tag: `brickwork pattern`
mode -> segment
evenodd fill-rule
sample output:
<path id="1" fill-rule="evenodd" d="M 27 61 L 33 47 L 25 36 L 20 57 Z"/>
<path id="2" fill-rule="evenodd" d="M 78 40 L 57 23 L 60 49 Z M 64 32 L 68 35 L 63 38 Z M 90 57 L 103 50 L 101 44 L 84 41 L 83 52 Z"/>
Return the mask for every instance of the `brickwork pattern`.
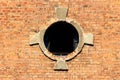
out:
<path id="1" fill-rule="evenodd" d="M 120 80 L 120 0 L 0 0 L 0 80 Z M 39 48 L 38 45 L 34 46 L 29 46 L 30 35 L 33 35 L 43 28 L 47 22 L 51 20 L 52 18 L 56 18 L 54 8 L 60 6 L 66 7 L 69 5 L 68 19 L 69 18 L 74 19 L 78 23 L 81 25 L 85 32 L 85 33 L 89 32 L 93 33 L 95 38 L 94 41 L 94 45 L 93 47 L 85 45 L 81 53 L 75 58 L 67 63 L 69 66 L 69 71 L 54 71 L 53 69 L 55 62 L 46 57 Z"/>

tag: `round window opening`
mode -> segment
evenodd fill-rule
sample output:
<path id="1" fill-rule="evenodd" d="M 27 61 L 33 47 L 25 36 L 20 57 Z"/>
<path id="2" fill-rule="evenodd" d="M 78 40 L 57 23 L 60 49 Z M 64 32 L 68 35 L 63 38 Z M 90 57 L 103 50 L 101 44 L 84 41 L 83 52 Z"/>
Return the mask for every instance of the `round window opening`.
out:
<path id="1" fill-rule="evenodd" d="M 56 22 L 49 26 L 44 35 L 44 42 L 45 46 L 48 50 L 49 51 L 53 54 L 56 55 L 67 55 L 72 52 L 77 48 L 79 41 L 79 35 L 77 31 L 73 25 L 65 21 L 60 21 Z"/>

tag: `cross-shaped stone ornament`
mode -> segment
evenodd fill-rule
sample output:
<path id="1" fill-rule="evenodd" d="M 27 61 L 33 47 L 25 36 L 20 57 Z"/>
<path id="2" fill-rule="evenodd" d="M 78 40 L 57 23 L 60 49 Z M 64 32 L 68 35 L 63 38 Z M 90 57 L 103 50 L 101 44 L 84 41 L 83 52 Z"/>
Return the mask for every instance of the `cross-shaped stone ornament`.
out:
<path id="1" fill-rule="evenodd" d="M 41 49 L 45 55 L 53 60 L 56 60 L 57 62 L 54 67 L 54 70 L 68 70 L 68 65 L 67 67 L 66 61 L 70 60 L 75 57 L 78 53 L 80 53 L 84 45 L 84 44 L 93 45 L 93 34 L 91 33 L 85 34 L 83 31 L 82 27 L 75 22 L 76 21 L 70 20 L 66 20 L 67 15 L 68 11 L 68 8 L 67 8 L 60 7 L 56 8 L 56 14 L 58 21 L 66 21 L 73 25 L 77 30 L 79 34 L 80 39 L 78 45 L 78 47 L 74 50 L 76 51 L 74 51 L 65 57 L 63 59 L 60 55 L 59 57 L 55 55 L 54 55 L 47 50 L 44 44 L 43 38 L 46 30 L 47 29 L 41 30 L 37 33 L 31 38 L 29 43 L 30 45 L 39 44 L 39 45 Z"/>

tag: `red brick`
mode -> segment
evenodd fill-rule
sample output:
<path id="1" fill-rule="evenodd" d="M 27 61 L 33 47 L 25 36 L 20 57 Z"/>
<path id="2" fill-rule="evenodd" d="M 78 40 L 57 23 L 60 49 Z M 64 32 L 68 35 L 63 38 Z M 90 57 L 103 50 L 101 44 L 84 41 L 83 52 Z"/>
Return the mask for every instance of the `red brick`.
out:
<path id="1" fill-rule="evenodd" d="M 0 55 L 0 80 L 54 80 L 120 80 L 120 1 L 118 0 L 0 0 Z M 39 48 L 39 46 L 34 46 L 30 47 L 29 44 L 30 35 L 34 34 L 43 28 L 47 23 L 49 21 L 53 18 L 56 18 L 55 11 L 55 7 L 60 6 L 67 7 L 69 4 L 68 18 L 72 19 L 76 21 L 81 25 L 85 32 L 86 33 L 90 32 L 94 34 L 94 46 L 91 47 L 86 45 L 80 54 L 72 60 L 67 62 L 69 69 L 69 71 L 54 71 L 53 69 L 55 62 L 46 57 Z"/>

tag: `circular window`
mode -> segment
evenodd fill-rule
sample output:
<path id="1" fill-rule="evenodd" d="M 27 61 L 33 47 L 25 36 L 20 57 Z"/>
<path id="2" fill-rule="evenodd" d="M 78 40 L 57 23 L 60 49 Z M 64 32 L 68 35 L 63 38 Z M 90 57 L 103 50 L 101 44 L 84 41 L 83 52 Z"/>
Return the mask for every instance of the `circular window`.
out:
<path id="1" fill-rule="evenodd" d="M 44 42 L 45 46 L 48 50 L 50 52 L 55 55 L 67 55 L 72 52 L 77 48 L 79 41 L 79 35 L 75 27 L 71 24 L 65 21 L 59 21 L 57 22 L 56 22 L 50 25 L 46 31 L 45 30 L 44 38 Z"/>

